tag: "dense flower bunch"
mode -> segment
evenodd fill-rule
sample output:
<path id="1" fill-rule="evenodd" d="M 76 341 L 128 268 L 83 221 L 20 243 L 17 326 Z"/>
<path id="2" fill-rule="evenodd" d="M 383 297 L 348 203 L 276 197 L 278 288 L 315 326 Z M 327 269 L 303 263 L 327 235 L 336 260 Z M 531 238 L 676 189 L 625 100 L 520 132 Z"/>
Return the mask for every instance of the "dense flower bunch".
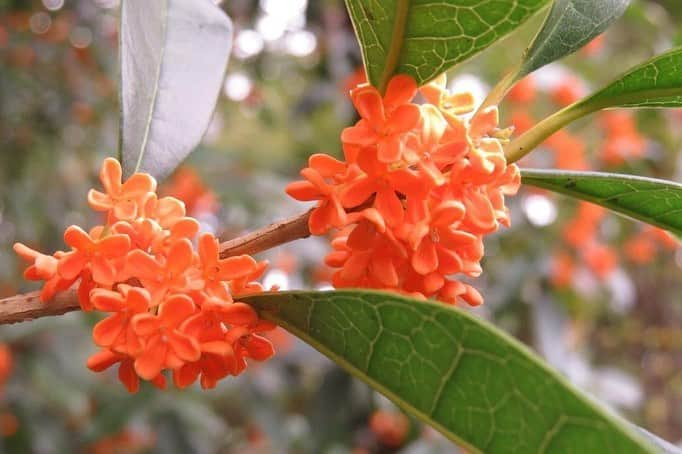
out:
<path id="1" fill-rule="evenodd" d="M 123 183 L 121 167 L 115 159 L 108 158 L 104 162 L 99 176 L 106 192 L 90 190 L 87 201 L 94 210 L 106 213 L 106 223 L 92 228 L 88 233 L 76 225 L 65 229 L 64 240 L 71 250 L 48 256 L 17 243 L 14 250 L 31 264 L 24 274 L 27 279 L 46 281 L 40 296 L 43 301 L 49 301 L 59 292 L 77 285 L 80 304 L 83 310 L 97 310 L 109 314 L 93 328 L 93 340 L 103 349 L 88 360 L 88 368 L 100 372 L 115 364 L 119 364 L 118 375 L 130 392 L 137 391 L 140 377 L 162 388 L 167 384 L 163 370 L 171 370 L 175 385 L 182 388 L 192 384 L 200 375 L 202 388 L 211 388 L 223 377 L 240 374 L 246 367 L 246 357 L 264 361 L 275 353 L 269 341 L 257 334 L 274 328 L 273 324 L 261 320 L 250 306 L 233 300 L 232 295 L 262 291 L 261 286 L 254 282 L 264 271 L 266 263 L 256 261 L 247 254 L 220 259 L 218 240 L 210 233 L 199 235 L 195 251 L 192 241 L 198 236 L 199 224 L 195 219 L 186 216 L 184 203 L 172 197 L 157 198 L 155 180 L 148 174 L 136 173 Z"/>
<path id="2" fill-rule="evenodd" d="M 469 118 L 465 115 L 473 111 L 473 96 L 468 93 L 450 93 L 445 89 L 445 76 L 419 89 L 426 103 L 419 105 L 412 102 L 418 90 L 415 80 L 405 75 L 398 75 L 391 80 L 383 97 L 374 87 L 365 84 L 351 90 L 351 99 L 361 118 L 354 126 L 345 129 L 341 135 L 345 157 L 343 162 L 321 153 L 311 156 L 308 167 L 300 171 L 305 180 L 292 183 L 287 188 L 288 194 L 301 201 L 319 200 L 309 219 L 310 232 L 319 235 L 334 229 L 333 250 L 326 258 L 326 264 L 338 269 L 333 276 L 333 286 L 384 289 L 454 303 L 460 299 L 471 305 L 482 304 L 482 296 L 472 287 L 454 278 L 459 274 L 471 277 L 480 276 L 484 236 L 497 230 L 500 225 L 509 226 L 509 214 L 503 196 L 516 193 L 520 183 L 519 169 L 514 165 L 507 165 L 503 152 L 503 144 L 512 130 L 499 130 L 497 108 L 486 109 Z"/>

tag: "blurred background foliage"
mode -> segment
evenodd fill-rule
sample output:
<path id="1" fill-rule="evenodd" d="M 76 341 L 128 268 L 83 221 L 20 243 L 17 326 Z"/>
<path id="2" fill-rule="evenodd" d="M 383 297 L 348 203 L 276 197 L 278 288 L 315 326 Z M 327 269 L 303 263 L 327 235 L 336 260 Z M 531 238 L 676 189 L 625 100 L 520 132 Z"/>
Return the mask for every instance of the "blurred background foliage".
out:
<path id="1" fill-rule="evenodd" d="M 452 452 L 452 446 L 432 430 L 421 426 L 311 349 L 280 330 L 272 336 L 280 354 L 266 364 L 252 364 L 249 373 L 220 384 L 216 390 L 158 391 L 146 385 L 138 395 L 128 395 L 113 376 L 88 372 L 84 360 L 96 349 L 89 338 L 95 315 L 75 314 L 0 328 L 0 377 L 4 383 L 0 403 L 0 452 L 162 452 L 297 453 Z M 478 313 L 527 343 L 576 384 L 634 422 L 675 443 L 682 442 L 682 355 L 681 254 L 676 241 L 663 233 L 548 193 L 525 189 L 510 202 L 514 226 L 487 240 L 484 276 L 475 282 L 487 299 Z M 203 227 L 227 237 L 301 211 L 305 207 L 286 198 L 283 189 L 312 152 L 340 153 L 338 132 L 355 119 L 346 91 L 362 79 L 359 53 L 342 0 L 234 0 L 221 4 L 236 24 L 235 46 L 216 114 L 201 146 L 164 186 L 164 192 L 184 199 Z M 117 73 L 117 0 L 0 0 L 0 297 L 34 289 L 20 278 L 22 269 L 10 248 L 16 240 L 49 251 L 62 247 L 61 233 L 69 224 L 92 225 L 97 218 L 86 207 L 85 194 L 96 182 L 96 172 L 103 158 L 116 154 L 118 140 Z M 635 0 L 621 21 L 583 50 L 521 82 L 501 107 L 503 122 L 522 129 L 648 57 L 682 43 L 682 13 L 677 0 Z M 682 180 L 682 111 L 611 112 L 591 117 L 552 137 L 522 164 L 529 166 L 619 171 Z M 273 264 L 264 281 L 286 288 L 327 288 L 330 271 L 320 264 L 326 242 L 310 238 L 263 254 Z M 541 21 L 539 16 L 516 34 L 451 72 L 451 86 L 473 91 L 478 99 L 518 58 Z"/>

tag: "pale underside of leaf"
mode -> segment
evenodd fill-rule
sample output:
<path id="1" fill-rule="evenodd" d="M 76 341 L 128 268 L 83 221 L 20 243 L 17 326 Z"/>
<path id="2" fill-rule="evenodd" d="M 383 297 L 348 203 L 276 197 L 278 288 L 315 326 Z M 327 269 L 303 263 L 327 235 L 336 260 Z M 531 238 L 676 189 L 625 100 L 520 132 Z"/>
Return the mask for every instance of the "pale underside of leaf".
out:
<path id="1" fill-rule="evenodd" d="M 608 28 L 615 20 L 621 16 L 629 4 L 631 0 L 555 0 L 546 21 L 526 53 L 517 78 L 521 77 L 551 62 L 573 53 L 588 43 Z"/>
<path id="2" fill-rule="evenodd" d="M 345 0 L 362 50 L 363 59 L 370 83 L 382 90 L 393 74 L 404 73 L 411 75 L 420 84 L 427 82 L 457 64 L 476 54 L 514 30 L 546 5 L 549 0 L 482 0 L 472 1 L 450 0 Z"/>
<path id="3" fill-rule="evenodd" d="M 563 194 L 600 205 L 620 214 L 667 230 L 679 236 L 682 235 L 682 184 L 663 180 L 635 176 L 594 172 L 584 172 L 549 170 L 523 169 L 522 174 L 522 183 L 531 185 Z"/>
<path id="4" fill-rule="evenodd" d="M 165 177 L 198 145 L 210 121 L 222 83 L 231 47 L 232 27 L 229 19 L 211 0 L 148 0 L 142 1 L 124 0 L 122 4 L 121 29 L 121 106 L 122 110 L 121 141 L 124 172 L 128 175 L 137 170 L 148 172 L 159 178 Z"/>
<path id="5" fill-rule="evenodd" d="M 388 397 L 404 409 L 437 429 L 453 441 L 474 452 L 652 452 L 651 448 L 627 424 L 608 413 L 576 390 L 516 341 L 468 313 L 439 303 L 412 300 L 389 293 L 347 290 L 332 292 L 285 292 L 250 296 L 242 299 L 257 308 L 263 316 L 276 322 Z"/>

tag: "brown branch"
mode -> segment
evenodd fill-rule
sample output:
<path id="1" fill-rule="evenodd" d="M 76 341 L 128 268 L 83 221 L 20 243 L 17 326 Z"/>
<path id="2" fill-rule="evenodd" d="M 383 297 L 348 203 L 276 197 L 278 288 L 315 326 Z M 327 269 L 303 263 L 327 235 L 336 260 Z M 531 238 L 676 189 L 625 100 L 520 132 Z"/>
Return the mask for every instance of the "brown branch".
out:
<path id="1" fill-rule="evenodd" d="M 237 238 L 223 242 L 220 246 L 220 257 L 225 257 L 244 254 L 255 254 L 292 241 L 310 236 L 310 232 L 308 228 L 308 220 L 311 210 L 299 215 L 288 218 Z M 0 324 L 9 324 L 36 319 L 41 317 L 59 315 L 80 309 L 77 294 L 74 289 L 59 293 L 52 301 L 45 303 L 39 300 L 39 292 L 32 292 L 0 299 Z"/>
<path id="2" fill-rule="evenodd" d="M 306 212 L 274 223 L 255 231 L 234 239 L 223 242 L 220 246 L 220 255 L 224 258 L 230 256 L 245 254 L 252 255 L 295 240 L 306 238 L 311 235 L 308 226 L 308 221 L 312 209 Z"/>
<path id="3" fill-rule="evenodd" d="M 46 316 L 62 315 L 62 314 L 80 309 L 76 292 L 72 290 L 59 293 L 50 303 L 44 303 L 40 300 L 38 291 L 25 294 L 20 294 L 6 298 L 0 300 L 0 324 L 9 324 L 31 320 Z"/>

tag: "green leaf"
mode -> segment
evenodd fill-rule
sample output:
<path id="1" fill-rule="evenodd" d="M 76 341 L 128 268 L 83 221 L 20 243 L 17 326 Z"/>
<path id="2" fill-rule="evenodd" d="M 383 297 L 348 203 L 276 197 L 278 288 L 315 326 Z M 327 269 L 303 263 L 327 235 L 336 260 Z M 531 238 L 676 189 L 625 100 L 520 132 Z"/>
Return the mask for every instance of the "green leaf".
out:
<path id="1" fill-rule="evenodd" d="M 653 108 L 682 107 L 682 47 L 673 49 L 650 60 L 632 69 L 601 90 L 586 98 L 559 111 L 543 120 L 507 145 L 505 151 L 508 162 L 514 162 L 526 155 L 554 133 L 577 119 L 606 108 L 623 107 L 649 107 Z"/>
<path id="2" fill-rule="evenodd" d="M 122 114 L 121 123 L 122 164 L 126 175 L 141 169 L 159 178 L 167 176 L 199 143 L 210 121 L 222 83 L 231 47 L 232 27 L 230 20 L 211 0 L 123 0 L 121 11 L 120 49 L 121 71 L 120 93 Z"/>
<path id="3" fill-rule="evenodd" d="M 588 43 L 604 31 L 617 19 L 621 16 L 629 4 L 631 0 L 555 0 L 545 22 L 524 56 L 517 79 L 536 70 L 545 65 L 573 53 Z"/>
<path id="4" fill-rule="evenodd" d="M 682 47 L 678 47 L 658 56 L 632 69 L 604 88 L 579 103 L 582 106 L 588 106 L 591 111 L 612 107 L 682 107 Z"/>
<path id="5" fill-rule="evenodd" d="M 522 183 L 542 188 L 601 205 L 620 214 L 642 221 L 669 231 L 679 236 L 682 235 L 682 184 L 668 181 L 629 175 L 593 172 L 584 172 L 549 170 L 523 169 L 522 174 Z"/>
<path id="6" fill-rule="evenodd" d="M 566 380 L 550 369 L 518 342 L 468 312 L 440 303 L 413 300 L 389 293 L 347 290 L 331 292 L 284 292 L 250 296 L 243 300 L 257 307 L 263 316 L 276 322 L 388 397 L 404 409 L 437 429 L 453 441 L 475 452 L 549 452 L 630 453 L 653 452 L 653 448 L 628 425 L 600 407 L 571 386 Z"/>
<path id="7" fill-rule="evenodd" d="M 371 84 L 383 91 L 393 74 L 404 73 L 411 75 L 420 85 L 434 78 L 458 63 L 463 61 L 481 51 L 515 29 L 547 4 L 549 0 L 444 0 L 440 1 L 426 0 L 345 0 L 348 10 L 361 46 L 365 67 Z"/>

